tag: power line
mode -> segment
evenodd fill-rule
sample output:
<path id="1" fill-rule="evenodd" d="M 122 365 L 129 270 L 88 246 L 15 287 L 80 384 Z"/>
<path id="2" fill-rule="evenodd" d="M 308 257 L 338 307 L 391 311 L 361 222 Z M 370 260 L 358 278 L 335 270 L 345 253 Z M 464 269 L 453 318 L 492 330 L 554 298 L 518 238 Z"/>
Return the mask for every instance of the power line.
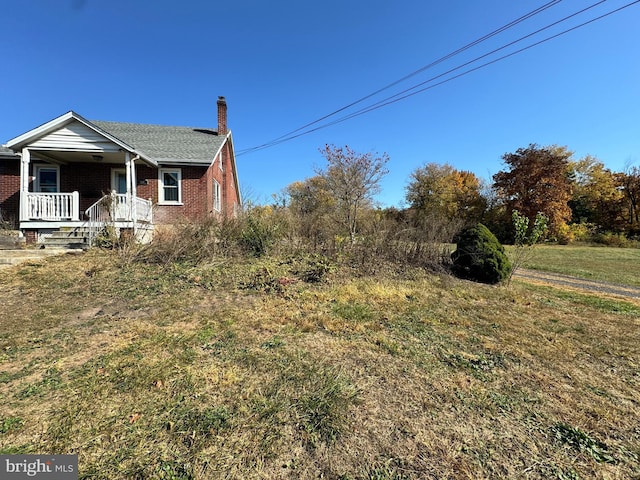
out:
<path id="1" fill-rule="evenodd" d="M 274 141 L 279 140 L 290 135 L 322 121 L 362 102 L 394 86 L 455 56 L 495 36 L 561 2 L 563 0 L 552 0 L 546 4 L 516 19 L 486 35 L 460 48 L 401 78 L 369 94 L 318 119 L 304 125 L 273 140 Z"/>
<path id="2" fill-rule="evenodd" d="M 318 129 L 330 126 L 369 112 L 433 88 L 493 64 L 539 45 L 594 22 L 639 2 L 640 0 L 631 3 L 612 11 L 534 43 L 485 63 L 439 82 L 413 92 L 412 91 L 420 87 L 461 69 L 489 56 L 546 30 L 580 14 L 608 0 L 600 0 L 600 1 L 588 7 L 533 32 L 481 56 L 467 62 L 384 99 L 341 118 L 321 126 Z M 309 130 L 309 133 L 316 130 Z"/>
<path id="3" fill-rule="evenodd" d="M 602 16 L 578 26 L 565 31 L 529 46 L 474 68 L 445 80 L 419 90 L 408 95 L 409 92 L 434 81 L 500 51 L 546 30 L 585 12 L 607 1 L 608 0 L 600 0 L 591 5 L 511 42 L 445 72 L 420 83 L 348 115 L 319 126 L 296 135 L 290 135 L 271 142 L 262 147 L 257 147 L 257 149 L 268 148 L 313 132 L 345 121 L 364 114 L 443 84 L 484 67 L 492 64 L 543 43 L 556 37 L 585 25 L 617 11 L 610 12 Z"/>
<path id="4" fill-rule="evenodd" d="M 606 1 L 601 0 L 594 4 L 523 37 L 456 67 L 393 95 L 343 117 L 296 134 L 288 134 L 266 144 L 241 151 L 238 156 L 250 152 L 271 147 L 348 120 L 400 101 L 454 80 L 540 45 L 609 16 L 636 4 L 640 2 L 640 0 L 636 0 L 611 11 L 538 41 L 512 52 L 467 70 L 436 83 L 419 89 L 418 88 L 434 81 L 478 61 L 534 35 L 576 16 Z M 302 127 L 290 133 L 298 132 L 306 127 Z M 310 124 L 309 126 L 319 122 L 320 120 Z M 327 119 L 330 115 L 322 119 Z"/>
<path id="5" fill-rule="evenodd" d="M 448 54 L 381 88 L 357 100 L 334 111 L 270 141 L 258 146 L 242 150 L 236 153 L 239 155 L 274 145 L 280 140 L 288 137 L 304 129 L 316 124 L 350 108 L 396 85 L 445 61 L 513 27 L 561 2 L 563 0 L 552 0 L 545 4 L 483 36 Z"/>

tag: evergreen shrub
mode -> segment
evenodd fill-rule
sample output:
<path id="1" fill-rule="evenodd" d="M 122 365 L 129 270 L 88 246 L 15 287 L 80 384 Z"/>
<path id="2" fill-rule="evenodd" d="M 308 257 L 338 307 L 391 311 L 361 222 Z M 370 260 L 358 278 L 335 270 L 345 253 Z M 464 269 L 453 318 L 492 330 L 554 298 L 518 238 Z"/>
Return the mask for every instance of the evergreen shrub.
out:
<path id="1" fill-rule="evenodd" d="M 458 277 L 489 284 L 502 283 L 508 279 L 511 269 L 511 265 L 505 253 L 504 248 L 488 228 L 481 224 L 462 231 L 457 240 L 457 248 L 452 255 L 452 271 Z"/>

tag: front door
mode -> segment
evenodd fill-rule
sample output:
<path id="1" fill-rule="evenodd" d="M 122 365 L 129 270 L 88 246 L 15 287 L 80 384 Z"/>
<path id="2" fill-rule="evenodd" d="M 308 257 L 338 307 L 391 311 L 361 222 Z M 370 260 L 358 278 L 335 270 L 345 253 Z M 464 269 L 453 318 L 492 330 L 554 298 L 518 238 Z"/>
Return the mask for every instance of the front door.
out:
<path id="1" fill-rule="evenodd" d="M 118 194 L 115 207 L 114 218 L 116 221 L 121 220 L 128 220 L 128 205 L 126 201 L 127 185 L 126 171 L 123 169 L 112 169 L 112 191 Z"/>
<path id="2" fill-rule="evenodd" d="M 35 177 L 36 183 L 35 187 L 37 192 L 50 193 L 55 193 L 59 192 L 59 170 L 57 166 L 46 166 L 36 165 L 35 170 Z"/>

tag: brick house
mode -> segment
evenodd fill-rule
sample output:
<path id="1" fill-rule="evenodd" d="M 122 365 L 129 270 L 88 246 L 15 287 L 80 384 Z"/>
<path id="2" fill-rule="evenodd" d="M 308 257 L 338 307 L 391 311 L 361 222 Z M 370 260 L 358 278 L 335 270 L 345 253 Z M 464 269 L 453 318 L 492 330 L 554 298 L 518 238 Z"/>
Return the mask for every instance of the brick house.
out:
<path id="1" fill-rule="evenodd" d="M 149 233 L 155 225 L 210 216 L 234 216 L 241 202 L 232 137 L 227 127 L 227 106 L 224 97 L 219 97 L 217 104 L 218 129 L 180 127 L 86 120 L 73 110 L 8 141 L 0 150 L 0 213 L 5 221 L 13 221 L 27 238 L 28 242 L 42 242 L 57 231 L 87 232 L 87 242 L 109 222 L 119 229 L 130 229 L 139 234 Z"/>

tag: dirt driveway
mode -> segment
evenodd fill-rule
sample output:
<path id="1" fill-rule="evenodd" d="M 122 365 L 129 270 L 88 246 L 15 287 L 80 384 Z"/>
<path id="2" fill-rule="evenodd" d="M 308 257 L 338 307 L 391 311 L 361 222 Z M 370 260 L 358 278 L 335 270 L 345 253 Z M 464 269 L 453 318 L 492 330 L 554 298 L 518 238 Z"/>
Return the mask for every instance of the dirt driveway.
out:
<path id="1" fill-rule="evenodd" d="M 544 272 L 533 270 L 519 269 L 514 273 L 514 277 L 532 283 L 540 283 L 554 285 L 574 289 L 590 291 L 613 295 L 616 295 L 632 299 L 640 299 L 640 288 L 636 287 L 621 285 L 598 281 L 588 280 L 555 273 Z"/>

